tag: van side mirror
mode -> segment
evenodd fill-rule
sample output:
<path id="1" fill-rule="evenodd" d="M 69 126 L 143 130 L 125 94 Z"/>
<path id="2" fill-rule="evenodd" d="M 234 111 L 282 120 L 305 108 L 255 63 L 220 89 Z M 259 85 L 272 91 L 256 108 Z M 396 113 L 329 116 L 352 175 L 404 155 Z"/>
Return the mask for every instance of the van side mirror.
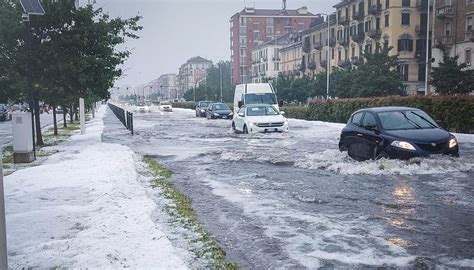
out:
<path id="1" fill-rule="evenodd" d="M 283 107 L 284 103 L 283 105 L 283 100 L 280 100 L 278 103 L 279 107 Z"/>
<path id="2" fill-rule="evenodd" d="M 242 101 L 238 101 L 238 107 L 241 108 L 243 104 L 242 105 Z"/>
<path id="3" fill-rule="evenodd" d="M 285 115 L 286 114 L 285 111 L 280 111 L 281 116 L 282 115 Z"/>
<path id="4" fill-rule="evenodd" d="M 238 116 L 243 117 L 244 117 L 244 113 L 238 113 Z"/>

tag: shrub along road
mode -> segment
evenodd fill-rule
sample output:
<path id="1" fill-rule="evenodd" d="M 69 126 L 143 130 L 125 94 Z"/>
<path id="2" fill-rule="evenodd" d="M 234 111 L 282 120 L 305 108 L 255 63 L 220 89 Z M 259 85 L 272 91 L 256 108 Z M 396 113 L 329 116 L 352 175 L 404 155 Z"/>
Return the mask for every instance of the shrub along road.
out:
<path id="1" fill-rule="evenodd" d="M 409 161 L 388 160 L 356 162 L 337 150 L 338 137 L 343 124 L 290 120 L 290 133 L 242 135 L 232 133 L 229 120 L 208 120 L 195 117 L 193 110 L 175 109 L 173 113 L 154 112 L 135 115 L 135 136 L 130 136 L 112 114 L 105 118 L 104 142 L 121 143 L 160 162 L 171 172 L 171 180 L 178 190 L 189 196 L 199 219 L 214 236 L 226 252 L 229 260 L 244 268 L 295 267 L 334 267 L 338 268 L 357 267 L 367 268 L 385 266 L 405 267 L 442 266 L 460 267 L 473 265 L 474 239 L 472 232 L 474 193 L 474 135 L 458 135 L 461 146 L 461 158 L 439 157 Z"/>

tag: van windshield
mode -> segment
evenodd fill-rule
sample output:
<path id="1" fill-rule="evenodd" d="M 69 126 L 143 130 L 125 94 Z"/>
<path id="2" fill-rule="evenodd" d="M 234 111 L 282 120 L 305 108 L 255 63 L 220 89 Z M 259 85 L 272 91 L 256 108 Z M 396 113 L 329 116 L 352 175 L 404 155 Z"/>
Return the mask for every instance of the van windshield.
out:
<path id="1" fill-rule="evenodd" d="M 245 97 L 245 104 L 276 104 L 276 97 L 274 93 L 257 93 L 255 94 L 246 94 Z"/>

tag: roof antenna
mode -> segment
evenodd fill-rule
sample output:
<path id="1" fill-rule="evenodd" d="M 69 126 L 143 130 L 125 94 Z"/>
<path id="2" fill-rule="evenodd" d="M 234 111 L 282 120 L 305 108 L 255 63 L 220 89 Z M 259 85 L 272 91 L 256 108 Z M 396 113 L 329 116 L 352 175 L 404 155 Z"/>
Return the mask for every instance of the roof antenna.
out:
<path id="1" fill-rule="evenodd" d="M 287 5 L 286 4 L 286 0 L 283 0 L 282 7 L 283 10 L 286 10 Z"/>

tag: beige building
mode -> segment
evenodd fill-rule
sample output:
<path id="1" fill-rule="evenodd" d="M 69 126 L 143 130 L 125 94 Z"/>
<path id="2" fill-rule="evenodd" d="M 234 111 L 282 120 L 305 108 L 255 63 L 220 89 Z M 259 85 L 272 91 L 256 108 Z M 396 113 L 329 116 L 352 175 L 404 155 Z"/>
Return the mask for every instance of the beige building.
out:
<path id="1" fill-rule="evenodd" d="M 428 13 L 428 0 L 343 0 L 334 6 L 337 12 L 330 17 L 330 26 L 329 49 L 327 45 L 327 21 L 318 23 L 304 33 L 303 38 L 303 61 L 306 66 L 305 73 L 309 75 L 315 74 L 325 69 L 328 51 L 331 69 L 335 67 L 345 68 L 356 65 L 362 61 L 362 56 L 365 50 L 374 51 L 377 46 L 394 48 L 390 51 L 391 55 L 399 54 L 400 64 L 398 68 L 407 94 L 424 94 L 427 19 Z"/>
<path id="2" fill-rule="evenodd" d="M 177 77 L 178 91 L 178 95 L 180 98 L 183 97 L 186 92 L 191 88 L 196 87 L 197 83 L 207 76 L 208 69 L 212 67 L 212 62 L 199 56 L 197 56 L 190 59 L 179 68 L 179 72 Z"/>
<path id="3" fill-rule="evenodd" d="M 302 53 L 302 43 L 300 38 L 296 41 L 287 46 L 280 49 L 281 62 L 281 73 L 285 76 L 292 76 L 301 77 L 303 68 L 301 59 Z"/>
<path id="4" fill-rule="evenodd" d="M 459 56 L 458 63 L 466 63 L 469 69 L 474 69 L 472 61 L 474 50 L 474 0 L 435 0 L 436 10 L 435 9 L 436 14 L 433 50 L 434 66 L 437 66 L 443 57 L 440 47 L 445 47 L 450 56 Z"/>

